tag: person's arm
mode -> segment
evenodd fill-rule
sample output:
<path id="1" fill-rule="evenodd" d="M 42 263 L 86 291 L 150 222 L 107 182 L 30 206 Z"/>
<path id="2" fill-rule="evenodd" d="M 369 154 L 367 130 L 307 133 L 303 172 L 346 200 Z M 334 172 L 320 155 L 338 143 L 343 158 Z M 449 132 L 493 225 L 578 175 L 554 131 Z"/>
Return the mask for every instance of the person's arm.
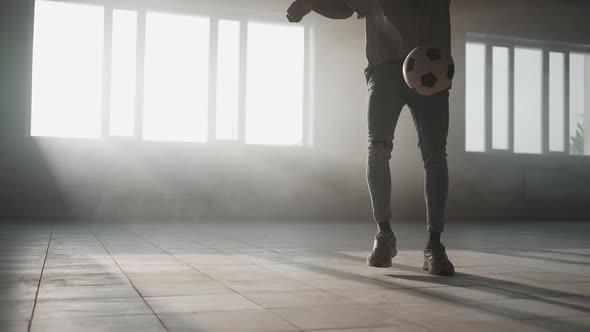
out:
<path id="1" fill-rule="evenodd" d="M 308 14 L 312 11 L 314 11 L 321 15 L 331 19 L 347 19 L 353 15 L 354 11 L 341 0 L 297 0 L 292 3 L 287 12 L 287 17 L 290 22 L 299 22 Z"/>
<path id="2" fill-rule="evenodd" d="M 312 4 L 312 10 L 321 15 L 328 18 L 333 19 L 347 19 L 351 17 L 355 12 L 344 2 L 339 0 L 311 0 Z"/>

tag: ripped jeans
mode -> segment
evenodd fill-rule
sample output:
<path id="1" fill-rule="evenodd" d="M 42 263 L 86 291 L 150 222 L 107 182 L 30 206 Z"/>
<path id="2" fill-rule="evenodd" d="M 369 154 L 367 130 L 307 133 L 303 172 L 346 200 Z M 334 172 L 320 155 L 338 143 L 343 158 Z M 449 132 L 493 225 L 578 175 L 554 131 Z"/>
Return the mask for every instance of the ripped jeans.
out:
<path id="1" fill-rule="evenodd" d="M 445 222 L 445 208 L 448 192 L 448 174 L 446 146 L 449 122 L 449 92 L 447 91 L 431 96 L 421 96 L 409 88 L 404 81 L 402 71 L 402 59 L 383 63 L 365 70 L 369 94 L 368 114 L 369 146 L 367 168 L 367 178 L 375 222 L 384 222 L 391 221 L 391 191 L 392 187 L 389 163 L 393 146 L 394 133 L 399 116 L 404 106 L 409 106 L 418 135 L 418 143 L 425 169 L 425 183 L 424 187 L 426 206 L 427 227 L 428 231 L 443 232 Z"/>

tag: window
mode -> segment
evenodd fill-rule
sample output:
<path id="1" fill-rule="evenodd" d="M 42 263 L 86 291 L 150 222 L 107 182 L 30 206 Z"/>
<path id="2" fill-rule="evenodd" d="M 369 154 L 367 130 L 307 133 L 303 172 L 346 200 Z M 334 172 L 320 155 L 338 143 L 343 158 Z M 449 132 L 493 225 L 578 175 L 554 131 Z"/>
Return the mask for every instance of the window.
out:
<path id="1" fill-rule="evenodd" d="M 553 154 L 590 155 L 590 136 L 585 118 L 590 116 L 590 65 L 590 46 L 562 44 L 541 41 L 475 34 L 468 34 L 466 48 L 466 151 L 483 152 L 493 151 L 526 154 Z"/>
<path id="2" fill-rule="evenodd" d="M 590 54 L 570 53 L 570 61 L 569 82 L 570 92 L 569 96 L 570 114 L 570 121 L 569 125 L 570 139 L 570 148 L 569 152 L 574 155 L 586 155 L 590 154 L 590 147 L 589 140 L 590 134 L 586 123 L 585 118 L 590 115 L 590 102 L 587 98 L 590 94 Z"/>
<path id="3" fill-rule="evenodd" d="M 509 131 L 508 129 L 509 119 L 509 51 L 507 47 L 493 47 L 493 89 L 492 103 L 493 149 L 504 150 L 509 149 Z"/>
<path id="4" fill-rule="evenodd" d="M 101 121 L 103 90 L 103 53 L 104 9 L 98 6 L 44 1 L 37 1 L 35 11 L 32 96 L 31 125 L 31 134 L 35 136 L 53 136 L 87 138 L 98 138 L 101 134 Z"/>
<path id="5" fill-rule="evenodd" d="M 558 52 L 550 52 L 549 77 L 549 135 L 550 151 L 559 152 L 565 152 L 565 146 L 564 139 L 565 133 L 564 129 L 565 109 L 565 57 L 564 53 Z"/>
<path id="6" fill-rule="evenodd" d="M 307 117 L 305 89 L 308 81 L 306 27 L 265 20 L 264 16 L 254 16 L 251 21 L 234 17 L 224 17 L 219 10 L 211 9 L 211 15 L 188 6 L 179 13 L 150 11 L 122 0 L 123 8 L 118 8 L 111 2 L 106 6 L 82 4 L 72 1 L 36 0 L 31 121 L 31 136 L 85 137 L 86 138 L 128 137 L 146 140 L 194 142 L 229 141 L 248 144 L 283 145 L 301 146 L 310 143 L 304 141 L 304 121 Z"/>
<path id="7" fill-rule="evenodd" d="M 257 23 L 249 23 L 248 28 L 248 48 L 246 122 L 246 142 L 257 144 L 302 145 L 303 106 L 304 73 L 304 33 L 301 27 L 280 26 Z"/>
<path id="8" fill-rule="evenodd" d="M 521 153 L 542 153 L 541 125 L 542 119 L 542 85 L 543 79 L 542 69 L 542 51 L 538 49 L 519 48 L 515 48 L 514 53 L 514 91 L 515 95 L 514 104 L 514 152 Z"/>
<path id="9" fill-rule="evenodd" d="M 146 22 L 144 106 L 143 138 L 151 140 L 159 140 L 204 142 L 207 138 L 209 42 L 209 19 L 205 18 L 155 13 L 147 13 Z"/>
<path id="10" fill-rule="evenodd" d="M 485 147 L 485 70 L 486 64 L 485 45 L 477 43 L 468 43 L 466 47 L 466 80 L 469 84 L 466 84 L 466 147 L 467 151 L 483 151 Z"/>

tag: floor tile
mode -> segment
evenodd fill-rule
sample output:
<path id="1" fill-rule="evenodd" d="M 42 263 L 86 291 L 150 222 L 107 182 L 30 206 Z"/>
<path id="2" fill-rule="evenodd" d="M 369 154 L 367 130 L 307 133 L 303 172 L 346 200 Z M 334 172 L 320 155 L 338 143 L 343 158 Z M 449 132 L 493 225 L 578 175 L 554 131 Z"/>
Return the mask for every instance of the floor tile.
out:
<path id="1" fill-rule="evenodd" d="M 114 331 L 137 332 L 165 332 L 166 330 L 157 318 L 153 315 L 128 315 L 126 316 L 100 317 L 87 317 L 79 318 L 68 317 L 56 319 L 36 319 L 32 321 L 31 332 L 100 332 Z"/>
<path id="2" fill-rule="evenodd" d="M 320 307 L 292 308 L 272 309 L 272 311 L 304 330 L 319 329 L 353 328 L 358 327 L 376 327 L 394 325 L 400 325 L 401 321 L 391 316 L 382 313 L 372 308 L 359 305 L 338 305 L 340 306 Z"/>
<path id="3" fill-rule="evenodd" d="M 198 295 L 215 294 L 223 294 L 232 293 L 232 290 L 220 283 L 212 280 L 182 281 L 173 281 L 169 282 L 163 281 L 145 281 L 142 280 L 138 281 L 133 281 L 133 284 L 143 297 L 171 296 Z"/>
<path id="4" fill-rule="evenodd" d="M 414 325 L 413 326 L 407 325 L 401 325 L 397 326 L 376 327 L 364 328 L 340 329 L 331 329 L 325 330 L 327 329 L 317 330 L 306 330 L 306 332 L 432 332 L 432 331 L 422 327 Z"/>
<path id="5" fill-rule="evenodd" d="M 16 300 L 0 299 L 0 320 L 30 320 L 32 314 L 34 303 L 34 299 L 28 300 Z"/>
<path id="6" fill-rule="evenodd" d="M 272 279 L 268 280 L 235 281 L 223 282 L 226 286 L 237 292 L 244 293 L 269 292 L 293 292 L 315 290 L 317 289 L 312 286 L 304 283 L 286 279 Z"/>
<path id="7" fill-rule="evenodd" d="M 549 299 L 542 299 L 518 299 L 491 301 L 473 303 L 473 305 L 484 310 L 497 313 L 509 318 L 520 319 L 529 319 L 545 317 L 558 317 L 579 316 L 590 315 L 590 310 L 577 305 L 556 301 Z"/>
<path id="8" fill-rule="evenodd" d="M 423 288 L 419 289 L 420 292 L 434 296 L 440 297 L 458 302 L 465 303 L 483 301 L 488 301 L 508 299 L 521 298 L 527 297 L 528 296 L 518 293 L 514 293 L 503 289 L 483 286 L 453 286 L 451 287 L 441 287 Z"/>
<path id="9" fill-rule="evenodd" d="M 151 307 L 157 314 L 170 313 L 189 313 L 203 311 L 241 310 L 252 309 L 258 309 L 261 307 L 241 295 L 235 294 L 219 294 L 209 295 L 158 297 L 147 297 L 145 298 Z"/>
<path id="10" fill-rule="evenodd" d="M 28 321 L 10 321 L 0 320 L 0 331 L 7 332 L 27 332 L 29 323 Z"/>
<path id="11" fill-rule="evenodd" d="M 404 321 L 437 330 L 441 323 L 471 322 L 490 321 L 502 320 L 508 318 L 499 314 L 473 307 L 472 306 L 448 301 L 434 301 L 431 303 L 409 304 L 402 304 L 374 306 L 375 310 L 378 310 Z"/>
<path id="12" fill-rule="evenodd" d="M 163 314 L 160 316 L 170 332 L 195 332 L 199 331 L 214 332 L 294 332 L 300 330 L 291 324 L 268 311 L 263 309 L 251 310 L 221 311 L 213 312 L 202 312 L 183 314 Z"/>
<path id="13" fill-rule="evenodd" d="M 304 281 L 308 284 L 321 289 L 331 291 L 331 290 L 354 289 L 369 289 L 386 290 L 395 288 L 399 288 L 399 286 L 379 280 L 377 280 L 366 278 L 353 278 L 349 279 L 330 279 L 314 280 L 310 280 Z"/>
<path id="14" fill-rule="evenodd" d="M 342 289 L 338 290 L 331 290 L 332 293 L 337 294 L 360 304 L 377 306 L 381 305 L 404 304 L 422 304 L 438 302 L 446 302 L 446 301 L 437 297 L 410 289 Z"/>
<path id="15" fill-rule="evenodd" d="M 45 286 L 40 288 L 39 291 L 38 300 L 42 301 L 47 300 L 62 300 L 85 299 L 116 298 L 134 298 L 139 296 L 136 290 L 130 285 L 101 285 L 79 286 L 63 286 L 53 287 Z"/>
<path id="16" fill-rule="evenodd" d="M 132 315 L 152 314 L 152 312 L 141 298 L 98 298 L 96 299 L 64 300 L 52 301 L 39 301 L 37 304 L 34 317 L 36 319 L 55 319 L 77 317 Z"/>
<path id="17" fill-rule="evenodd" d="M 321 290 L 315 291 L 304 291 L 280 293 L 245 293 L 244 296 L 250 299 L 254 302 L 265 308 L 287 308 L 310 307 L 324 307 L 341 305 L 351 303 L 351 301 L 344 298 Z"/>
<path id="18" fill-rule="evenodd" d="M 46 276 L 44 275 L 40 285 L 44 287 L 79 286 L 96 285 L 128 285 L 129 281 L 122 272 L 118 272 L 114 273 L 99 273 L 77 274 L 54 274 Z"/>

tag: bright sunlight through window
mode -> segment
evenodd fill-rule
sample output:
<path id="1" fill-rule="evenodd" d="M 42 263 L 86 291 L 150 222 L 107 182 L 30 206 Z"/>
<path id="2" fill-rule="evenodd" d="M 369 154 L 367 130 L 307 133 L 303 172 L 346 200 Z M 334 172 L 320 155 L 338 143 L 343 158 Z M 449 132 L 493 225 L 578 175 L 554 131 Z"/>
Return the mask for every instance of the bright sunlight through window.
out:
<path id="1" fill-rule="evenodd" d="M 489 152 L 501 151 L 510 153 L 542 155 L 590 155 L 590 141 L 589 128 L 590 109 L 587 96 L 590 95 L 590 54 L 586 53 L 589 46 L 538 40 L 533 40 L 507 36 L 487 36 L 479 34 L 468 34 L 469 38 L 466 44 L 466 151 Z M 485 139 L 491 137 L 491 143 Z"/>
<path id="2" fill-rule="evenodd" d="M 86 138 L 96 138 L 100 136 L 102 107 L 104 8 L 96 6 L 64 3 L 49 1 L 35 1 L 35 10 L 32 97 L 31 124 L 31 136 L 52 136 Z"/>
<path id="3" fill-rule="evenodd" d="M 253 144 L 282 145 L 302 145 L 304 73 L 304 31 L 303 27 L 256 23 L 248 23 L 248 30 L 246 114 L 246 143 Z"/>
<path id="4" fill-rule="evenodd" d="M 209 52 L 209 18 L 155 13 L 149 12 L 147 16 L 146 35 L 144 106 L 144 138 L 149 140 L 172 141 L 184 141 L 203 142 L 207 140 L 208 114 Z"/>
<path id="5" fill-rule="evenodd" d="M 151 141 L 198 142 L 217 141 L 232 141 L 243 144 L 302 146 L 304 129 L 305 53 L 305 27 L 280 23 L 245 22 L 215 17 L 213 21 L 206 13 L 191 13 L 155 12 L 139 8 L 134 10 L 68 2 L 37 0 L 35 6 L 31 124 L 31 135 L 80 138 L 129 137 Z M 210 50 L 212 40 L 216 46 L 216 53 Z M 211 87 L 216 93 L 210 96 Z"/>
<path id="6" fill-rule="evenodd" d="M 478 43 L 467 43 L 466 48 L 466 81 L 470 83 L 466 85 L 466 112 L 465 116 L 466 126 L 466 151 L 485 151 L 485 82 L 485 45 Z"/>

